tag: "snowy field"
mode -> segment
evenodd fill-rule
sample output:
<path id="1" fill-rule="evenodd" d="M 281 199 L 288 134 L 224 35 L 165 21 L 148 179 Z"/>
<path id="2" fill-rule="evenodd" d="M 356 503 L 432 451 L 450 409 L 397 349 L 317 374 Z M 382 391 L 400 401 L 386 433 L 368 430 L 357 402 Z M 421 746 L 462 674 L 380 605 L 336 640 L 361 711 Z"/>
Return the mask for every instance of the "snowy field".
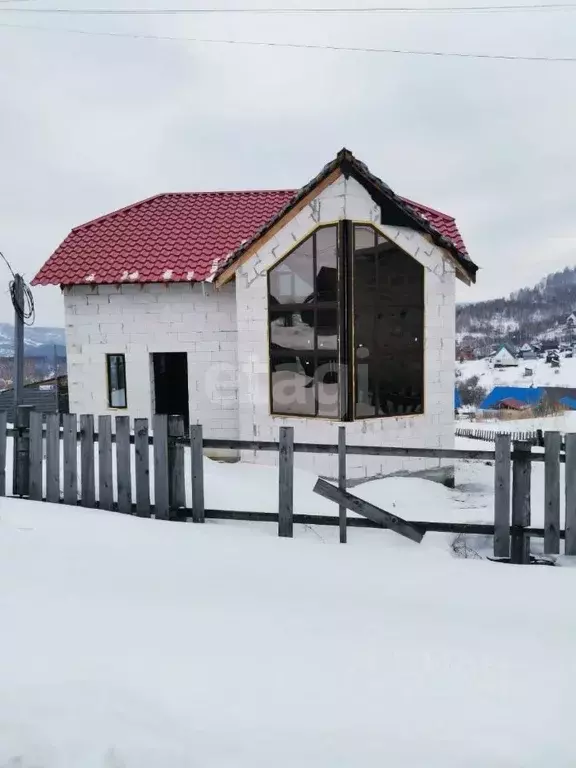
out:
<path id="1" fill-rule="evenodd" d="M 561 358 L 561 368 L 554 369 L 542 359 L 532 360 L 519 360 L 517 367 L 495 369 L 488 359 L 469 361 L 455 364 L 457 368 L 461 373 L 462 380 L 475 376 L 479 376 L 479 385 L 489 392 L 496 386 L 520 386 L 527 387 L 531 386 L 568 387 L 576 387 L 576 358 Z M 533 369 L 533 376 L 523 376 L 525 368 Z"/>
<path id="2" fill-rule="evenodd" d="M 0 499 L 0 657 L 0 767 L 5 768 L 346 768 L 394 766 L 425 768 L 573 766 L 572 704 L 576 687 L 576 666 L 572 664 L 576 614 L 568 609 L 576 588 L 575 569 L 504 565 L 450 557 L 443 536 L 427 535 L 419 546 L 386 531 L 351 529 L 347 546 L 337 544 L 337 529 L 295 527 L 295 539 L 278 539 L 274 525 L 207 522 L 204 526 L 164 522 L 9 499 Z M 429 500 L 423 492 L 418 503 L 423 510 Z"/>

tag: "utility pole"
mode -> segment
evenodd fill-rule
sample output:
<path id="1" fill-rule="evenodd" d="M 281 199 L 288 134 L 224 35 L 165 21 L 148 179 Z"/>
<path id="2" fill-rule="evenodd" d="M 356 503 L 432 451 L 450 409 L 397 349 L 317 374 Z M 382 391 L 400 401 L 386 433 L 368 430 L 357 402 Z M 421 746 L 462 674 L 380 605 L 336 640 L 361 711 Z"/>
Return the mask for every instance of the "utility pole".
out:
<path id="1" fill-rule="evenodd" d="M 14 375 L 13 379 L 14 393 L 14 401 L 15 413 L 17 413 L 19 406 L 23 404 L 24 384 L 24 281 L 20 274 L 15 274 L 14 279 L 14 300 L 15 306 L 14 329 Z"/>

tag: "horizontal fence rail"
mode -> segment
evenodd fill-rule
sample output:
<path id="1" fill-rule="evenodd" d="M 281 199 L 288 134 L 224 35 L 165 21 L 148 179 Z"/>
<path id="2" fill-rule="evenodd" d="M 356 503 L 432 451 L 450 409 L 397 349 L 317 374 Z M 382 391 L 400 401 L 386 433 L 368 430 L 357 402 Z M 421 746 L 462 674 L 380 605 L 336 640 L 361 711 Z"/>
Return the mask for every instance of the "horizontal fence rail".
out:
<path id="1" fill-rule="evenodd" d="M 503 432 L 492 432 L 493 450 L 472 450 L 346 445 L 345 426 L 338 429 L 338 444 L 296 443 L 293 427 L 281 427 L 278 441 L 205 439 L 201 425 L 193 425 L 186 432 L 183 417 L 158 415 L 151 419 L 134 419 L 132 430 L 129 417 L 58 414 L 43 415 L 21 407 L 14 427 L 8 428 L 6 414 L 0 411 L 0 496 L 6 493 L 6 463 L 9 437 L 13 438 L 13 492 L 16 496 L 169 520 L 190 520 L 202 524 L 207 518 L 275 522 L 280 536 L 292 537 L 294 524 L 339 526 L 341 543 L 347 542 L 346 527 L 387 528 L 398 533 L 411 532 L 415 542 L 428 532 L 485 535 L 494 537 L 494 558 L 520 563 L 530 561 L 529 540 L 533 537 L 544 538 L 544 554 L 560 554 L 560 540 L 565 540 L 565 554 L 576 555 L 576 435 L 566 435 L 564 442 L 559 432 L 525 433 L 510 435 Z M 350 455 L 381 456 L 494 462 L 494 523 L 465 523 L 401 520 L 389 511 L 368 504 L 346 489 L 346 457 Z M 206 509 L 204 491 L 204 449 L 226 449 L 251 452 L 268 451 L 278 452 L 278 512 L 265 512 Z M 333 454 L 338 463 L 337 485 L 320 481 L 314 490 L 334 502 L 335 515 L 310 515 L 294 512 L 294 453 Z M 531 526 L 531 467 L 534 462 L 545 464 L 544 528 Z M 564 495 L 566 503 L 565 531 L 560 525 L 561 474 L 559 465 L 566 463 Z M 191 479 L 191 509 L 186 506 L 186 468 Z M 476 439 L 477 430 L 457 429 L 458 434 Z M 359 517 L 347 515 L 346 508 L 353 510 Z"/>

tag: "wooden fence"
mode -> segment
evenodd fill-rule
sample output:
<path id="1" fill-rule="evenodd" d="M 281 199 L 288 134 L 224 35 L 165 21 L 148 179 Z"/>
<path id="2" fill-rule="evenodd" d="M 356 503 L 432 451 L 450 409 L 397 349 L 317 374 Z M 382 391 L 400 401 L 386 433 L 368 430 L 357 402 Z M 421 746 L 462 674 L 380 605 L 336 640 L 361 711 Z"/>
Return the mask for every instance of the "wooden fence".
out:
<path id="1" fill-rule="evenodd" d="M 0 413 L 0 496 L 6 493 L 7 436 L 14 439 L 13 495 L 39 500 L 104 509 L 160 519 L 192 520 L 198 523 L 210 518 L 277 522 L 280 536 L 292 536 L 293 523 L 340 526 L 340 541 L 346 541 L 346 527 L 382 527 L 373 519 L 346 516 L 346 502 L 351 493 L 334 496 L 339 512 L 333 516 L 298 514 L 293 511 L 293 469 L 295 452 L 338 455 L 338 489 L 346 489 L 346 456 L 369 455 L 494 462 L 494 523 L 409 521 L 411 525 L 421 531 L 494 535 L 494 556 L 520 563 L 529 561 L 529 537 L 543 537 L 545 554 L 559 554 L 561 538 L 565 538 L 565 554 L 576 555 L 576 434 L 566 435 L 564 443 L 559 432 L 545 433 L 543 451 L 524 441 L 511 441 L 510 435 L 496 434 L 494 450 L 435 449 L 346 445 L 345 427 L 339 427 L 339 445 L 295 443 L 293 428 L 280 427 L 278 442 L 203 439 L 202 425 L 193 425 L 186 435 L 181 417 L 154 416 L 150 427 L 148 419 L 135 419 L 132 433 L 128 416 L 116 416 L 114 426 L 110 416 L 81 415 L 79 419 L 73 414 L 51 414 L 44 418 L 37 412 L 21 409 L 16 427 L 7 429 L 6 413 Z M 205 509 L 203 448 L 279 452 L 278 513 Z M 537 461 L 545 464 L 544 528 L 531 528 L 531 465 Z M 185 447 L 190 448 L 189 459 L 192 484 L 192 509 L 186 508 L 185 479 Z M 560 464 L 565 462 L 565 532 L 560 528 Z M 94 475 L 97 460 L 98 483 Z M 422 509 L 426 509 L 426 499 L 422 499 Z M 151 461 L 154 477 L 151 483 Z"/>
<path id="2" fill-rule="evenodd" d="M 509 434 L 512 440 L 530 443 L 535 446 L 543 446 L 543 430 L 525 431 L 517 431 L 511 432 L 503 430 L 493 430 L 482 428 L 470 428 L 456 427 L 455 432 L 456 436 L 466 438 L 494 443 L 498 434 Z"/>

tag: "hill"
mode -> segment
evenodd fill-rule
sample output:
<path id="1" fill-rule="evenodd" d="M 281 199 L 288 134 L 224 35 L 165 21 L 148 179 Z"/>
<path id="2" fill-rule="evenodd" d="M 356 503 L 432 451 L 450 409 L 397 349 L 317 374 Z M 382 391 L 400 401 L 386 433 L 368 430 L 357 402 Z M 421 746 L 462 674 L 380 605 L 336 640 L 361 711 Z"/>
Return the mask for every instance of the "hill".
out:
<path id="1" fill-rule="evenodd" d="M 48 357 L 53 358 L 56 353 L 60 357 L 65 356 L 65 334 L 62 328 L 32 326 L 25 329 L 25 356 L 30 357 Z M 0 323 L 0 357 L 11 357 L 14 353 L 14 327 L 7 323 Z"/>
<path id="2" fill-rule="evenodd" d="M 576 268 L 567 268 L 562 271 L 550 274 L 532 288 L 524 288 L 513 293 L 508 297 L 470 304 L 457 305 L 456 317 L 457 341 L 459 346 L 471 345 L 476 349 L 483 346 L 487 347 L 505 340 L 519 345 L 539 339 L 560 338 L 564 335 L 566 318 L 576 307 Z"/>

